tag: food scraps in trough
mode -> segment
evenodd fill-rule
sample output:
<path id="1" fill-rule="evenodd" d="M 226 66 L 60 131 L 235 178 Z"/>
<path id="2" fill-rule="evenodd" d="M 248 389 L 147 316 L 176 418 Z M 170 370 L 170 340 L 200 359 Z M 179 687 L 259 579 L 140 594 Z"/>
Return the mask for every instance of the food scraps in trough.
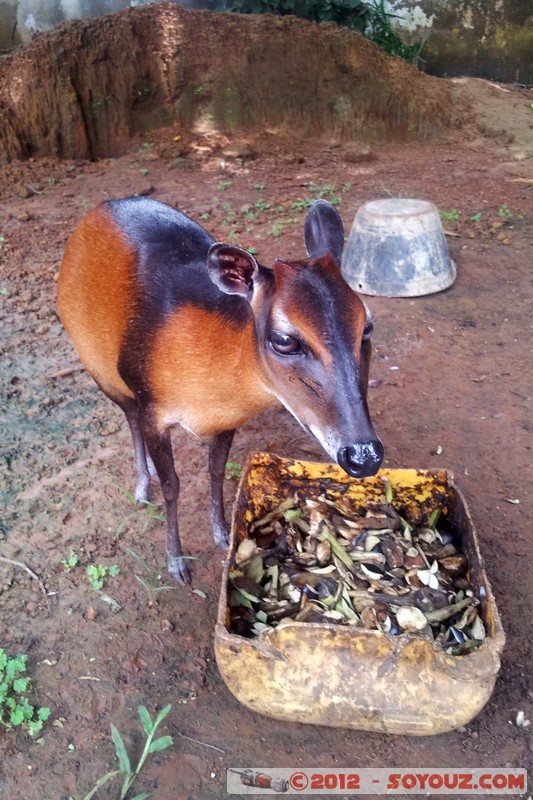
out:
<path id="1" fill-rule="evenodd" d="M 451 655 L 463 655 L 481 645 L 487 634 L 478 610 L 479 602 L 469 579 L 467 559 L 448 524 L 439 524 L 440 510 L 434 511 L 425 524 L 413 525 L 406 521 L 392 505 L 392 492 L 388 487 L 385 503 L 368 503 L 362 514 L 349 508 L 344 502 L 330 499 L 325 495 L 300 500 L 296 494 L 286 498 L 274 509 L 250 525 L 249 536 L 239 543 L 230 576 L 229 602 L 232 632 L 250 638 L 263 635 L 286 621 L 339 624 L 380 631 L 391 635 L 414 634 L 439 642 Z"/>

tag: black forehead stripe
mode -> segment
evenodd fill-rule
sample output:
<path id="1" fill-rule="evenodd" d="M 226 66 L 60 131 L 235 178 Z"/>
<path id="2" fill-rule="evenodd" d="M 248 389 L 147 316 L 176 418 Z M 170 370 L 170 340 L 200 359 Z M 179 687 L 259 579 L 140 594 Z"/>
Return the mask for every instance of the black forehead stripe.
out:
<path id="1" fill-rule="evenodd" d="M 355 301 L 356 295 L 349 287 L 341 276 L 337 276 L 317 266 L 312 265 L 298 274 L 297 283 L 298 291 L 301 295 L 303 301 L 308 307 L 310 315 L 315 319 L 320 319 L 323 327 L 334 340 L 340 339 L 343 344 L 353 349 L 355 345 L 355 337 L 354 316 L 356 312 Z"/>
<path id="2" fill-rule="evenodd" d="M 319 264 L 312 264 L 305 269 L 297 270 L 296 290 L 309 317 L 313 320 L 323 342 L 331 352 L 333 363 L 333 374 L 339 378 L 339 385 L 350 386 L 356 391 L 360 375 L 359 364 L 359 344 L 355 340 L 354 316 L 357 310 L 358 300 L 357 296 L 344 280 L 341 275 L 321 268 Z"/>

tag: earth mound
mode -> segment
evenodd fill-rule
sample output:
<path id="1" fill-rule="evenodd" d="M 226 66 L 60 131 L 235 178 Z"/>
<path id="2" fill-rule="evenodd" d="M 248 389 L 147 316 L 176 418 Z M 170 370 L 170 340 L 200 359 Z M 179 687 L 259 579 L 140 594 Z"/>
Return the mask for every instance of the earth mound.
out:
<path id="1" fill-rule="evenodd" d="M 0 66 L 0 114 L 4 122 L 0 134 L 0 159 L 4 161 L 50 154 L 66 158 L 95 158 L 119 155 L 125 151 L 132 136 L 170 124 L 231 133 L 261 134 L 273 129 L 300 139 L 332 139 L 343 141 L 397 141 L 435 139 L 460 126 L 468 115 L 466 104 L 456 97 L 447 81 L 425 75 L 401 60 L 387 57 L 379 48 L 356 33 L 331 24 L 313 24 L 295 17 L 253 16 L 188 10 L 165 3 L 135 8 L 94 19 L 74 21 L 39 36 L 4 59 Z"/>

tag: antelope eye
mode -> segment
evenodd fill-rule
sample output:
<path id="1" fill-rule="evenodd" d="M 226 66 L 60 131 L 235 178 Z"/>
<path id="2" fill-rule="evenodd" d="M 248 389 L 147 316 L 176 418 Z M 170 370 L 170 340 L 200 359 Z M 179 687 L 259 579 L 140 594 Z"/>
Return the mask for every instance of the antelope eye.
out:
<path id="1" fill-rule="evenodd" d="M 372 335 L 374 327 L 373 319 L 371 318 L 367 318 L 365 326 L 363 332 L 363 340 L 369 340 Z"/>
<path id="2" fill-rule="evenodd" d="M 301 346 L 299 340 L 295 337 L 288 334 L 280 333 L 275 331 L 271 331 L 269 339 L 270 346 L 279 354 L 284 355 L 293 355 L 301 352 Z"/>

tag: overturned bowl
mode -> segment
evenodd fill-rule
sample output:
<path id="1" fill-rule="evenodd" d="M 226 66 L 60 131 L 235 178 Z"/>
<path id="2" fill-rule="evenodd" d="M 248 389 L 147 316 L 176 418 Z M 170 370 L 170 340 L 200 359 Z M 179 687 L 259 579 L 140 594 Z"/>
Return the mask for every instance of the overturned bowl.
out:
<path id="1" fill-rule="evenodd" d="M 456 277 L 456 267 L 450 257 L 439 213 L 435 205 L 428 201 L 413 199 L 392 198 L 367 202 L 357 212 L 342 259 L 342 273 L 353 289 L 364 294 L 391 297 L 409 297 L 429 294 L 441 291 L 452 285 Z"/>

